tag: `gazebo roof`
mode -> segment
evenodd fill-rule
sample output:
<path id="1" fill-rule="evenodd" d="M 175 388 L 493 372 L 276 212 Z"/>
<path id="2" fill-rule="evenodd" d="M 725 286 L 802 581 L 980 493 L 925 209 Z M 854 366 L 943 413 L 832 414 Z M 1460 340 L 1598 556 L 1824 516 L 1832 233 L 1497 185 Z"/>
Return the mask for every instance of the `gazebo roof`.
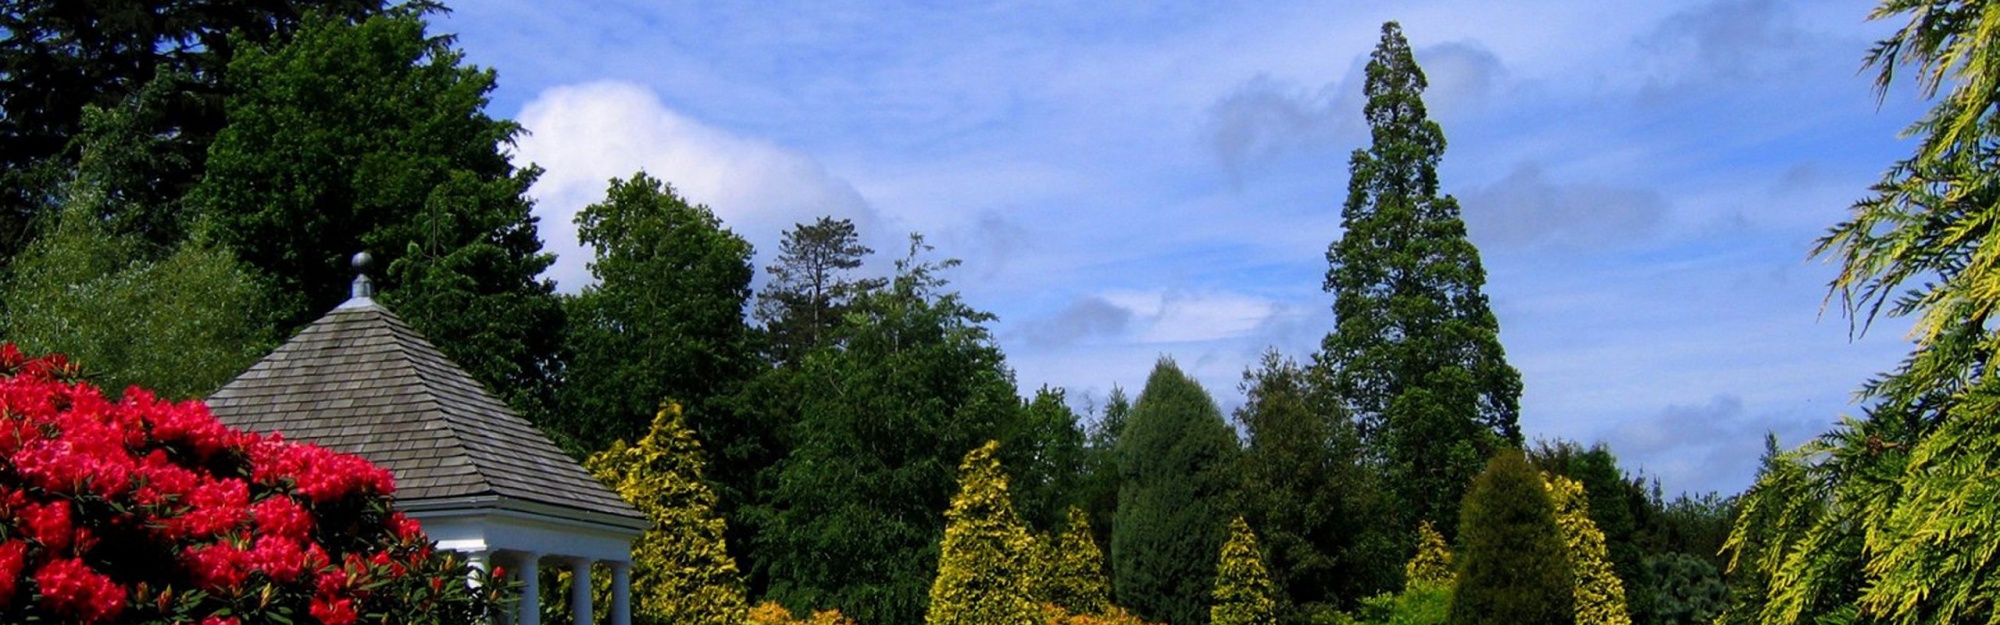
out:
<path id="1" fill-rule="evenodd" d="M 403 508 L 444 509 L 527 503 L 530 507 L 580 519 L 596 518 L 627 526 L 646 518 L 590 476 L 526 420 L 518 416 L 403 321 L 368 296 L 353 298 L 313 323 L 209 398 L 211 412 L 232 428 L 273 433 L 363 457 L 389 470 L 395 476 L 397 504 Z"/>

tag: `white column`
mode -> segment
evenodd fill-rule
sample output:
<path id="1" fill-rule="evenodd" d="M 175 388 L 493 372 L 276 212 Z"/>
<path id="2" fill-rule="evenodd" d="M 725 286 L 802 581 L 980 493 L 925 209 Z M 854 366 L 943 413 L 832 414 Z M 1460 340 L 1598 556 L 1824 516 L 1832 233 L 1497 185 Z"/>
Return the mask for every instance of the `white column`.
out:
<path id="1" fill-rule="evenodd" d="M 570 557 L 569 561 L 572 571 L 571 601 L 573 610 L 573 624 L 578 625 L 594 625 L 592 613 L 592 596 L 591 559 L 582 557 Z"/>
<path id="2" fill-rule="evenodd" d="M 608 563 L 612 573 L 611 602 L 609 608 L 611 625 L 630 625 L 630 596 L 629 563 L 616 561 Z"/>
<path id="3" fill-rule="evenodd" d="M 490 551 L 472 551 L 464 553 L 469 567 L 467 583 L 472 587 L 476 587 L 480 585 L 479 579 L 484 572 L 489 570 Z"/>
<path id="4" fill-rule="evenodd" d="M 538 569 L 540 554 L 531 552 L 520 553 L 518 572 L 523 582 L 518 609 L 517 625 L 540 625 L 539 573 Z"/>

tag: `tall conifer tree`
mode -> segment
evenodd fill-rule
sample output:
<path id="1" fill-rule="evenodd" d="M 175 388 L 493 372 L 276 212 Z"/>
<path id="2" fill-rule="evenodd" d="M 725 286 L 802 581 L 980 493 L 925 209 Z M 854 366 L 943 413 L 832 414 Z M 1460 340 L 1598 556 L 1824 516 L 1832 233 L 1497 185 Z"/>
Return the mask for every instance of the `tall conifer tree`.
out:
<path id="1" fill-rule="evenodd" d="M 1331 267 L 1323 287 L 1335 295 L 1336 329 L 1324 339 L 1319 365 L 1329 369 L 1335 391 L 1359 421 L 1374 453 L 1386 466 L 1388 479 L 1405 515 L 1398 527 L 1410 532 L 1424 519 L 1450 526 L 1466 487 L 1491 452 L 1502 444 L 1520 445 L 1517 401 L 1522 388 L 1518 372 L 1507 364 L 1498 338 L 1498 323 L 1481 290 L 1485 277 L 1477 251 L 1468 239 L 1456 199 L 1440 193 L 1437 168 L 1446 143 L 1439 125 L 1428 119 L 1422 96 L 1427 83 L 1397 23 L 1388 22 L 1366 68 L 1366 118 L 1371 128 L 1371 146 L 1353 152 L 1348 196 L 1342 212 L 1344 234 L 1327 252 Z"/>
<path id="2" fill-rule="evenodd" d="M 1224 540 L 1236 481 L 1237 442 L 1208 393 L 1169 359 L 1159 361 L 1132 410 L 1118 448 L 1122 478 L 1112 538 L 1113 586 L 1118 602 L 1150 621 L 1187 625 L 1207 624 L 1214 569 L 1210 554 L 1218 553 Z"/>
<path id="3" fill-rule="evenodd" d="M 1466 498 L 1460 531 L 1457 583 L 1450 604 L 1448 622 L 1452 625 L 1575 625 L 1574 577 L 1563 536 L 1556 521 L 1556 512 L 1540 476 L 1519 451 L 1509 449 L 1497 454 L 1476 479 Z"/>

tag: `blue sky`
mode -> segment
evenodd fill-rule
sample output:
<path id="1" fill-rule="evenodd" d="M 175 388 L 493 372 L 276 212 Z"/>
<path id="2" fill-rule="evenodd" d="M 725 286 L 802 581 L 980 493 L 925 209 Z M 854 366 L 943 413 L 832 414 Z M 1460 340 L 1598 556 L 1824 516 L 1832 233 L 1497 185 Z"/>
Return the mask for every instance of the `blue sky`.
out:
<path id="1" fill-rule="evenodd" d="M 1894 24 L 1866 22 L 1871 3 L 1851 0 L 1613 3 L 1587 1 L 1457 2 L 967 2 L 893 3 L 465 0 L 434 27 L 457 36 L 469 62 L 499 72 L 490 112 L 525 125 L 515 156 L 548 170 L 532 192 L 560 287 L 574 291 L 589 280 L 569 217 L 602 196 L 607 180 L 643 169 L 711 208 L 758 249 L 761 268 L 787 226 L 827 214 L 854 219 L 884 270 L 913 231 L 965 265 L 949 276 L 972 304 L 1000 316 L 993 327 L 1024 389 L 1060 385 L 1085 409 L 1118 384 L 1135 394 L 1157 357 L 1173 356 L 1229 410 L 1241 403 L 1240 375 L 1268 347 L 1305 360 L 1332 324 L 1331 297 L 1321 291 L 1327 245 L 1338 237 L 1348 153 L 1366 144 L 1359 74 L 1385 20 L 1400 20 L 1432 84 L 1426 100 L 1450 142 L 1441 172 L 1482 252 L 1503 343 L 1525 382 L 1521 422 L 1528 436 L 1608 443 L 1628 467 L 1660 478 L 1668 491 L 1739 490 L 1750 482 L 1765 431 L 1796 445 L 1854 410 L 1851 391 L 1907 351 L 1906 322 L 1891 320 L 1856 340 L 1838 309 L 1820 310 L 1834 268 L 1808 255 L 1812 242 L 1910 145 L 1898 135 L 1925 107 L 1909 88 L 1876 99 L 1861 57 Z"/>

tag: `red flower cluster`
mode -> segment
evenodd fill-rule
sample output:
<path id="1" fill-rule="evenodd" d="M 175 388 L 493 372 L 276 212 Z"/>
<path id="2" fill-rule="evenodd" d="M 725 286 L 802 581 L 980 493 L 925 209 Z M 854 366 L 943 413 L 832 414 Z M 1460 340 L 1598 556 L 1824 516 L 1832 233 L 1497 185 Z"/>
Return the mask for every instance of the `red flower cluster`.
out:
<path id="1" fill-rule="evenodd" d="M 363 459 L 281 439 L 233 431 L 217 422 L 200 402 L 165 402 L 136 387 L 115 403 L 77 378 L 77 369 L 59 356 L 27 359 L 12 344 L 0 346 L 0 623 L 30 620 L 92 624 L 130 621 L 240 625 L 267 622 L 357 623 L 367 614 L 424 615 L 438 623 L 488 610 L 495 596 L 477 595 L 463 583 L 468 568 L 434 549 L 415 522 L 390 509 L 391 476 Z"/>

